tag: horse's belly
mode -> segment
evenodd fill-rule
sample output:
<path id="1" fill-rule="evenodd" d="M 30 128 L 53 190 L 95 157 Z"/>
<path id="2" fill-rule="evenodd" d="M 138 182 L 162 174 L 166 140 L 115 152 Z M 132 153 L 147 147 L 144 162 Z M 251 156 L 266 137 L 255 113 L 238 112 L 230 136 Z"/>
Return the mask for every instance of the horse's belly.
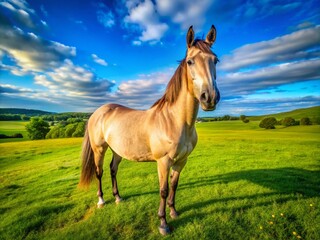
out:
<path id="1" fill-rule="evenodd" d="M 154 160 L 149 147 L 147 145 L 140 142 L 136 139 L 132 138 L 124 138 L 120 139 L 114 139 L 109 141 L 108 144 L 110 148 L 120 156 L 127 159 L 127 160 L 140 161 L 142 162 L 147 161 L 154 161 Z"/>

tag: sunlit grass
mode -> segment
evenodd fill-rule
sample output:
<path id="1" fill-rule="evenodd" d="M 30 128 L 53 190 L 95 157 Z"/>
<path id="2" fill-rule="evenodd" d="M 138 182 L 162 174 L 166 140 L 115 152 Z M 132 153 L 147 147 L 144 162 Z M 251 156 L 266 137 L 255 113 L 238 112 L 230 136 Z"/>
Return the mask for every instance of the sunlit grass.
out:
<path id="1" fill-rule="evenodd" d="M 260 129 L 253 121 L 247 124 L 238 121 L 230 122 L 197 123 L 199 138 L 198 145 L 190 157 L 186 166 L 182 173 L 178 189 L 176 203 L 180 215 L 178 219 L 172 220 L 168 218 L 169 224 L 173 229 L 173 233 L 164 239 L 314 239 L 320 239 L 320 157 L 319 126 L 311 126 L 269 130 Z M 103 209 L 96 209 L 96 183 L 87 191 L 77 189 L 80 172 L 80 154 L 82 138 L 33 141 L 0 144 L 0 193 L 0 239 L 163 239 L 158 233 L 158 221 L 157 212 L 159 201 L 157 172 L 155 163 L 138 163 L 127 161 L 121 162 L 118 176 L 120 192 L 125 201 L 118 205 L 114 204 L 114 199 L 111 193 L 111 184 L 108 167 L 111 157 L 109 151 L 105 159 L 105 174 L 103 179 L 105 196 L 107 203 Z"/>
<path id="2" fill-rule="evenodd" d="M 23 135 L 23 138 L 14 138 L 4 139 L 0 139 L 0 143 L 7 142 L 11 142 L 20 141 L 29 140 L 25 126 L 28 122 L 29 121 L 0 121 L 0 134 L 4 134 L 8 136 L 12 136 L 13 134 L 20 133 Z"/>

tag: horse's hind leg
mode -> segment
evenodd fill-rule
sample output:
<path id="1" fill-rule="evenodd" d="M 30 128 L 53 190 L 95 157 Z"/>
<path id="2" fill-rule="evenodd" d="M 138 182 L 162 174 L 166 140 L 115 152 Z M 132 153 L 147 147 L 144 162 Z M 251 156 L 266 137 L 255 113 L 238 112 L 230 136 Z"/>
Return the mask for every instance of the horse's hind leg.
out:
<path id="1" fill-rule="evenodd" d="M 94 148 L 93 149 L 94 153 L 94 157 L 96 168 L 96 175 L 98 182 L 98 190 L 97 195 L 99 199 L 97 206 L 100 208 L 104 206 L 105 202 L 103 198 L 102 181 L 103 169 L 104 155 L 107 148 L 107 146 L 98 147 Z"/>
<path id="2" fill-rule="evenodd" d="M 114 152 L 113 151 L 113 156 L 112 160 L 110 164 L 110 170 L 112 185 L 112 191 L 115 198 L 116 199 L 115 202 L 118 203 L 122 200 L 119 193 L 118 188 L 116 174 L 117 176 L 118 166 L 122 159 L 122 157 L 121 157 Z"/>

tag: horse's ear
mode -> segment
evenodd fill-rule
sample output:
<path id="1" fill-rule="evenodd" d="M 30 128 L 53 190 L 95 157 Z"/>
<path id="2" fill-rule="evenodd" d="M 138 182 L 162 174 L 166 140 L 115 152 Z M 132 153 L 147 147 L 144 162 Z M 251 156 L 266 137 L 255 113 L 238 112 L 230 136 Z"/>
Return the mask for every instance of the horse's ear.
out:
<path id="1" fill-rule="evenodd" d="M 212 24 L 211 28 L 206 37 L 206 41 L 211 47 L 214 42 L 215 42 L 216 38 L 216 31 L 217 33 L 215 26 L 213 25 Z"/>
<path id="2" fill-rule="evenodd" d="M 186 41 L 187 39 L 187 45 L 189 49 L 193 44 L 194 40 L 194 35 L 193 26 L 190 26 L 188 31 Z"/>

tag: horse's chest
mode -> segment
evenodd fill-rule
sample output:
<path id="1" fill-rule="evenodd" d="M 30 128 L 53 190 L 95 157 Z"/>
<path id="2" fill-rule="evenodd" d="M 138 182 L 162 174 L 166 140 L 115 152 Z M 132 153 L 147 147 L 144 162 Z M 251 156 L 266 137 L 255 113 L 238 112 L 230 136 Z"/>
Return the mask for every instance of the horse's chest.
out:
<path id="1" fill-rule="evenodd" d="M 186 141 L 183 143 L 178 145 L 178 149 L 177 147 L 175 154 L 172 158 L 174 161 L 175 162 L 181 160 L 179 159 L 184 159 L 188 157 L 193 150 L 195 146 L 195 144 L 191 141 Z"/>

